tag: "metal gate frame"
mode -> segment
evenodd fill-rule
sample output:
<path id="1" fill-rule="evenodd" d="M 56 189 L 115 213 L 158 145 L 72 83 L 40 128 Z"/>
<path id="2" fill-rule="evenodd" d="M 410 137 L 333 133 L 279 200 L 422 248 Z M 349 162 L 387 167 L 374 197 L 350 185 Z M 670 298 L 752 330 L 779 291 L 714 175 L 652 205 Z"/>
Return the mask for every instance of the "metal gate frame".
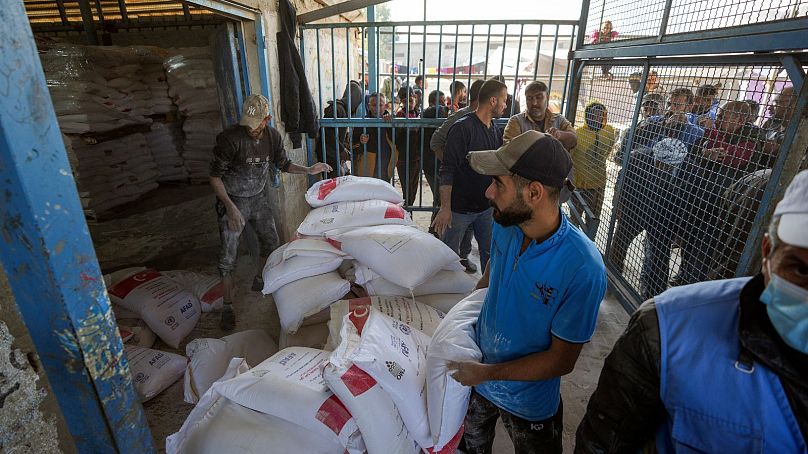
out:
<path id="1" fill-rule="evenodd" d="M 555 27 L 555 36 L 548 91 L 552 89 L 553 74 L 558 74 L 560 79 L 561 71 L 554 73 L 557 44 L 559 37 L 569 37 L 571 41 L 570 48 L 580 38 L 579 33 L 578 21 L 572 20 L 470 20 L 434 21 L 374 22 L 374 8 L 368 7 L 368 22 L 354 23 L 316 23 L 300 25 L 300 52 L 305 70 L 307 63 L 305 48 L 305 30 L 314 30 L 316 42 L 316 53 L 320 54 L 320 30 L 332 30 L 331 39 L 332 59 L 331 63 L 332 78 L 336 78 L 333 56 L 335 50 L 333 37 L 337 30 L 345 30 L 346 36 L 352 28 L 368 31 L 368 52 L 369 58 L 365 55 L 363 46 L 362 62 L 368 61 L 369 92 L 380 91 L 376 84 L 389 75 L 379 75 L 377 65 L 379 29 L 384 28 L 390 29 L 390 34 L 413 35 L 417 36 L 424 32 L 412 31 L 412 27 L 435 27 L 439 27 L 442 35 L 444 27 L 472 26 L 471 34 L 475 37 L 475 27 L 488 27 L 489 43 L 492 26 L 505 26 L 504 36 L 519 37 L 518 58 L 522 57 L 522 40 L 525 36 L 524 29 L 526 25 L 540 26 L 538 37 L 554 35 L 543 35 L 544 27 Z M 307 160 L 310 165 L 324 157 L 314 156 L 315 140 L 320 140 L 325 149 L 325 128 L 391 128 L 394 142 L 396 128 L 418 129 L 426 127 L 439 127 L 446 118 L 392 118 L 390 122 L 379 119 L 357 118 L 333 118 L 320 118 L 320 137 L 316 139 L 311 137 L 307 137 Z M 569 102 L 567 95 L 572 80 L 573 68 L 569 66 L 563 74 L 564 82 L 561 92 L 562 109 L 567 109 Z M 474 78 L 472 74 L 460 74 L 454 73 L 451 82 L 458 81 L 465 83 L 469 86 Z M 319 99 L 320 117 L 324 108 L 321 75 L 318 68 L 318 94 L 314 97 Z M 421 202 L 420 206 L 406 206 L 407 211 L 435 211 L 433 207 L 424 207 Z M 508 120 L 508 116 L 493 121 L 503 129 Z M 508 26 L 521 28 L 520 35 L 508 34 Z M 540 54 L 536 54 L 533 78 L 537 76 Z M 332 98 L 336 98 L 338 94 L 336 87 L 332 80 Z M 395 66 L 395 52 L 396 44 L 394 39 L 392 44 L 393 64 Z M 457 41 L 455 38 L 455 49 L 454 66 L 457 67 Z M 350 63 L 347 67 L 347 79 L 352 80 Z M 570 27 L 570 34 L 561 33 L 561 27 Z M 407 59 L 410 60 L 411 52 L 410 45 L 407 43 Z M 440 37 L 438 58 L 440 62 L 440 50 L 444 42 Z M 425 68 L 421 68 L 419 75 L 425 77 L 430 75 L 425 73 Z M 529 77 L 531 74 L 522 74 L 517 71 L 515 78 L 522 76 Z M 440 75 L 438 75 L 438 85 L 433 89 L 449 88 L 440 86 Z M 309 186 L 316 181 L 314 177 L 309 177 Z M 411 74 L 407 73 L 407 84 L 411 81 Z M 476 36 L 485 37 L 486 33 L 478 32 Z M 361 69 L 362 77 L 366 76 L 363 65 Z M 422 45 L 422 52 L 425 52 L 426 40 Z M 486 70 L 483 79 L 489 75 Z M 328 40 L 329 36 L 327 33 L 324 39 Z M 421 147 L 423 159 L 423 142 Z M 396 28 L 407 31 L 396 31 Z M 473 40 L 470 49 L 473 51 Z M 503 55 L 502 67 L 505 60 Z M 426 101 L 426 92 L 423 97 Z M 363 43 L 365 38 L 363 33 Z M 528 55 L 528 50 L 524 55 Z"/>
<path id="2" fill-rule="evenodd" d="M 81 206 L 27 15 L 22 0 L 16 0 L 0 9 L 0 19 L 6 30 L 0 37 L 0 95 L 0 175 L 2 234 L 0 257 L 17 304 L 35 346 L 78 452 L 156 453 L 142 406 L 135 392 L 120 336 L 113 318 L 107 293 Z M 193 0 L 188 1 L 241 22 L 239 45 L 244 56 L 243 27 L 253 22 L 257 38 L 261 92 L 270 99 L 270 83 L 261 12 L 222 0 Z"/>
<path id="3" fill-rule="evenodd" d="M 798 95 L 797 104 L 788 127 L 752 228 L 748 238 L 738 267 L 735 273 L 737 277 L 753 274 L 759 271 L 750 269 L 755 252 L 760 250 L 760 244 L 766 221 L 771 218 L 775 202 L 781 198 L 786 185 L 781 182 L 789 182 L 798 171 L 800 162 L 799 153 L 788 153 L 797 138 L 801 117 L 808 106 L 808 87 L 803 66 L 808 64 L 808 53 L 803 52 L 808 42 L 808 17 L 734 27 L 669 35 L 665 32 L 673 0 L 667 0 L 657 36 L 592 45 L 583 45 L 591 0 L 584 0 L 578 28 L 581 32 L 571 53 L 573 80 L 580 81 L 585 67 L 592 65 L 633 65 L 643 67 L 643 74 L 637 100 L 643 97 L 649 72 L 653 66 L 736 65 L 761 64 L 781 65 L 785 70 Z M 640 296 L 615 267 L 609 263 L 608 257 L 615 226 L 615 217 L 611 216 L 604 257 L 610 282 L 624 308 L 631 314 L 642 302 Z M 580 85 L 574 83 L 569 86 L 565 115 L 570 122 L 575 122 Z M 615 189 L 615 197 L 619 197 L 625 174 L 629 153 L 625 153 Z M 636 101 L 627 140 L 631 144 L 641 104 Z M 805 139 L 797 141 L 804 144 Z"/>

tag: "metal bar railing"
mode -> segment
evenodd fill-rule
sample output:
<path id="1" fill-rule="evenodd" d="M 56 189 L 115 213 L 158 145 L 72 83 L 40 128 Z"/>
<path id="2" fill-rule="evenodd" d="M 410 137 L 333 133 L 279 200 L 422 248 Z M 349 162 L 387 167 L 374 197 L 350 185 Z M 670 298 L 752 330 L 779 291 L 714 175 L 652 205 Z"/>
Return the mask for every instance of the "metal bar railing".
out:
<path id="1" fill-rule="evenodd" d="M 578 25 L 578 20 L 451 20 L 447 21 L 413 21 L 391 22 L 368 22 L 334 23 L 305 24 L 300 27 L 303 29 L 319 29 L 373 27 L 417 26 L 445 26 L 492 25 L 519 25 L 523 24 L 528 25 L 556 25 L 560 26 L 567 25 L 571 26 Z"/>

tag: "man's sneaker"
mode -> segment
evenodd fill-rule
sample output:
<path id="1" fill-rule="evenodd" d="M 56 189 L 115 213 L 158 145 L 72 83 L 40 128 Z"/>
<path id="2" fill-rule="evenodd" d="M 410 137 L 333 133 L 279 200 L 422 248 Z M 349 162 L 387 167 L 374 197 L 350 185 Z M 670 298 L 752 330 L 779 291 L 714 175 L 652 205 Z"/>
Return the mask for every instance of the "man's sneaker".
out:
<path id="1" fill-rule="evenodd" d="M 477 272 L 478 269 L 476 265 L 467 258 L 462 258 L 464 259 L 460 259 L 460 263 L 465 267 L 465 271 L 468 273 L 473 273 Z"/>
<path id="2" fill-rule="evenodd" d="M 235 326 L 235 314 L 231 304 L 225 304 L 221 311 L 221 315 L 219 327 L 224 331 L 232 331 Z"/>
<path id="3" fill-rule="evenodd" d="M 259 292 L 263 290 L 264 286 L 264 282 L 261 276 L 257 274 L 254 278 L 251 288 L 252 291 Z"/>

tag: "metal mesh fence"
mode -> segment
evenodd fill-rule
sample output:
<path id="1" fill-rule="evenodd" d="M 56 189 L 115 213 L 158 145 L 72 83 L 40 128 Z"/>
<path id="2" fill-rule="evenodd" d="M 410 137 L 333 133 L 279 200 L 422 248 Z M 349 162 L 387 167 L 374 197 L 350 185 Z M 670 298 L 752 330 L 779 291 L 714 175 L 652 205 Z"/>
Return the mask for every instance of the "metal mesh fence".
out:
<path id="1" fill-rule="evenodd" d="M 439 158 L 430 145 L 431 137 L 447 116 L 468 105 L 468 92 L 474 81 L 500 77 L 508 87 L 509 98 L 505 113 L 498 122 L 501 128 L 510 116 L 520 112 L 524 103 L 524 87 L 533 80 L 543 80 L 549 87 L 551 109 L 560 113 L 565 107 L 565 95 L 570 82 L 567 55 L 575 40 L 575 21 L 505 21 L 504 22 L 398 23 L 358 24 L 353 26 L 319 25 L 302 27 L 304 53 L 313 52 L 306 60 L 307 76 L 320 111 L 322 127 L 319 136 L 314 141 L 311 159 L 329 162 L 336 170 L 334 175 L 346 173 L 381 178 L 392 182 L 401 188 L 408 209 L 431 211 L 436 209 Z M 343 96 L 351 80 L 356 81 L 361 97 Z"/>
<path id="2" fill-rule="evenodd" d="M 669 34 L 699 31 L 711 29 L 739 26 L 805 16 L 808 11 L 808 1 L 802 0 L 734 0 L 730 2 L 714 0 L 673 0 L 671 7 L 667 30 Z"/>
<path id="3" fill-rule="evenodd" d="M 587 228 L 609 264 L 643 300 L 670 286 L 734 276 L 755 218 L 796 101 L 790 82 L 780 66 L 669 66 L 651 67 L 644 87 L 641 67 L 612 65 L 606 75 L 601 64 L 584 68 L 576 119 L 578 145 L 573 153 L 577 191 L 592 211 L 595 222 L 586 221 Z"/>
<path id="4" fill-rule="evenodd" d="M 585 45 L 602 44 L 612 42 L 653 37 L 663 34 L 672 34 L 695 32 L 803 17 L 808 14 L 808 0 L 671 0 L 667 20 L 665 16 L 666 0 L 653 0 L 645 2 L 638 2 L 630 0 L 597 0 L 590 3 L 587 21 Z"/>
<path id="5" fill-rule="evenodd" d="M 652 0 L 645 2 L 638 2 L 630 0 L 596 0 L 591 2 L 587 21 L 585 45 L 602 44 L 617 41 L 657 36 L 661 25 L 666 2 L 665 0 Z"/>

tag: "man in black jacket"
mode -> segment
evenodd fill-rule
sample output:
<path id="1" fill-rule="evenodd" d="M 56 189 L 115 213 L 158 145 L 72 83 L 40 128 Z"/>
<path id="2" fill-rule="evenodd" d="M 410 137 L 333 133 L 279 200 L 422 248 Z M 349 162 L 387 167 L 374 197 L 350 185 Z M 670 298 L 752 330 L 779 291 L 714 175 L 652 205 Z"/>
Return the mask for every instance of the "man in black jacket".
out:
<path id="1" fill-rule="evenodd" d="M 576 435 L 576 453 L 638 452 L 653 445 L 661 452 L 805 452 L 808 438 L 808 229 L 808 170 L 795 177 L 778 206 L 762 246 L 763 262 L 762 272 L 755 277 L 706 282 L 671 289 L 644 303 L 632 317 L 625 331 L 607 358 L 598 383 Z"/>
<path id="2" fill-rule="evenodd" d="M 297 30 L 296 10 L 288 0 L 279 0 L 279 13 L 281 29 L 277 34 L 277 48 L 280 68 L 285 68 L 280 72 L 281 112 L 282 120 L 295 149 L 302 147 L 302 133 L 306 133 L 311 137 L 316 137 L 319 130 L 319 123 L 314 102 L 308 84 L 300 55 L 295 45 L 295 37 Z"/>

